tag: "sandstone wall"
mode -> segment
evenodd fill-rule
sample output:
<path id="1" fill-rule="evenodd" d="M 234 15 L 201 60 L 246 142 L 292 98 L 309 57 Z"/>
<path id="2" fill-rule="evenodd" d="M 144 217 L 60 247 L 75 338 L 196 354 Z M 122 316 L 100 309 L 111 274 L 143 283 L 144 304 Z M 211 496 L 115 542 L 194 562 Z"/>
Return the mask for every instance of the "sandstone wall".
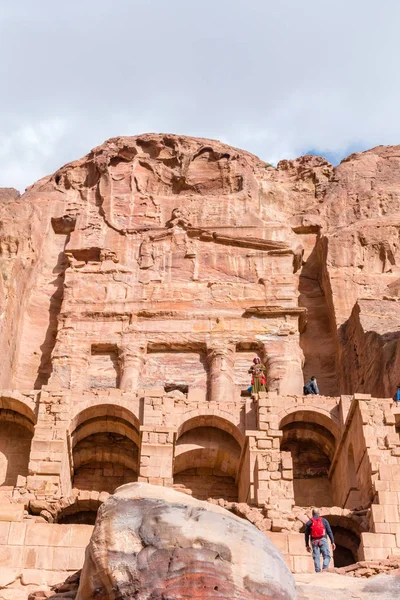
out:
<path id="1" fill-rule="evenodd" d="M 398 343 L 400 156 L 397 147 L 380 147 L 350 157 L 334 168 L 322 158 L 307 156 L 272 167 L 245 152 L 214 141 L 169 135 L 147 135 L 113 139 L 30 187 L 21 197 L 15 190 L 0 190 L 0 342 L 5 351 L 0 376 L 0 499 L 7 519 L 22 505 L 21 532 L 40 525 L 57 540 L 62 527 L 90 526 L 101 503 L 122 483 L 141 481 L 174 488 L 225 506 L 248 519 L 274 538 L 294 572 L 312 569 L 301 534 L 312 504 L 318 504 L 332 524 L 339 548 L 335 561 L 383 559 L 399 554 L 399 496 L 400 424 L 398 410 L 391 400 L 400 376 L 400 352 Z M 31 538 L 18 536 L 20 550 L 11 550 L 10 527 L 2 537 L 4 564 L 13 569 L 56 569 L 55 551 L 39 557 L 32 568 L 26 561 Z M 266 367 L 268 393 L 249 394 L 249 366 L 257 355 Z M 303 382 L 315 374 L 322 395 L 303 397 Z"/>

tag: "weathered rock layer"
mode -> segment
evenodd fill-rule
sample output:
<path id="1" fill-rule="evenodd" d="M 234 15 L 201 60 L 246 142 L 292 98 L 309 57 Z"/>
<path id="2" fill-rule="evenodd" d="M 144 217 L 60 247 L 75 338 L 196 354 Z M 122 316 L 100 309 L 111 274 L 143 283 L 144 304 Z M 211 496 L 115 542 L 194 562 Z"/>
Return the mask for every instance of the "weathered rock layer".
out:
<path id="1" fill-rule="evenodd" d="M 76 600 L 113 600 L 131 598 L 146 600 L 159 598 L 200 600 L 214 598 L 234 600 L 291 600 L 296 597 L 293 578 L 282 557 L 267 537 L 249 523 L 216 506 L 196 500 L 178 492 L 144 484 L 129 484 L 120 488 L 102 505 L 88 549 Z"/>
<path id="2" fill-rule="evenodd" d="M 365 391 L 379 397 L 391 395 L 400 373 L 397 347 L 399 296 L 400 147 L 380 147 L 351 156 L 335 168 L 322 158 L 306 156 L 293 161 L 281 161 L 276 169 L 247 153 L 214 141 L 169 135 L 145 135 L 113 139 L 29 188 L 21 198 L 14 190 L 4 189 L 0 196 L 0 258 L 2 277 L 0 282 L 1 342 L 7 351 L 0 379 L 1 388 L 39 388 L 50 380 L 69 386 L 79 385 L 80 367 L 87 360 L 81 347 L 88 328 L 77 326 L 91 315 L 134 314 L 136 319 L 155 317 L 155 311 L 185 310 L 224 313 L 258 307 L 301 307 L 308 317 L 302 321 L 300 343 L 306 362 L 298 351 L 298 343 L 266 345 L 272 388 L 280 383 L 282 393 L 300 391 L 303 375 L 315 374 L 325 395 Z M 76 375 L 66 359 L 73 351 L 68 342 L 72 315 L 75 319 Z M 124 379 L 135 385 L 136 373 Z M 173 380 L 174 365 L 165 376 Z M 164 337 L 165 347 L 177 345 Z M 202 386 L 200 365 L 196 384 Z M 112 365 L 108 363 L 110 377 L 114 377 Z"/>

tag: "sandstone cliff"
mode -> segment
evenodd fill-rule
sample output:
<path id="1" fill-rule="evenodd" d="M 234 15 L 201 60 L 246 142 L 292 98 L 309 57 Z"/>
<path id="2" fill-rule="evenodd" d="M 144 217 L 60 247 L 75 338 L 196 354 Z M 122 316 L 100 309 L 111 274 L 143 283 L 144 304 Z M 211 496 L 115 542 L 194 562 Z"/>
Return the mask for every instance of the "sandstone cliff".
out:
<path id="1" fill-rule="evenodd" d="M 365 391 L 379 397 L 392 395 L 400 373 L 398 343 L 400 176 L 400 147 L 380 147 L 348 157 L 336 169 L 321 157 L 305 156 L 293 161 L 281 161 L 276 168 L 243 151 L 209 140 L 154 134 L 111 139 L 85 156 L 34 184 L 21 196 L 13 190 L 0 191 L 0 342 L 7 351 L 0 377 L 2 388 L 37 389 L 51 381 L 74 386 L 73 374 L 66 374 L 65 360 L 89 333 L 76 324 L 93 314 L 105 321 L 125 319 L 132 331 L 137 323 L 176 311 L 191 318 L 204 313 L 219 318 L 220 329 L 228 315 L 255 310 L 300 311 L 300 344 L 305 357 L 298 353 L 295 330 L 285 343 L 266 343 L 266 337 L 284 333 L 281 325 L 267 328 L 262 339 L 272 387 L 280 380 L 283 392 L 301 392 L 302 376 L 316 375 L 324 395 Z M 160 333 L 157 349 L 170 348 L 177 343 Z M 194 362 L 196 385 L 202 387 L 201 363 Z M 147 378 L 155 383 L 156 358 L 147 368 Z M 99 356 L 93 361 L 103 366 L 105 348 L 97 348 Z M 244 352 L 251 349 L 238 338 L 235 344 Z M 114 376 L 110 355 L 107 360 L 111 380 Z M 199 351 L 191 342 L 186 350 Z"/>

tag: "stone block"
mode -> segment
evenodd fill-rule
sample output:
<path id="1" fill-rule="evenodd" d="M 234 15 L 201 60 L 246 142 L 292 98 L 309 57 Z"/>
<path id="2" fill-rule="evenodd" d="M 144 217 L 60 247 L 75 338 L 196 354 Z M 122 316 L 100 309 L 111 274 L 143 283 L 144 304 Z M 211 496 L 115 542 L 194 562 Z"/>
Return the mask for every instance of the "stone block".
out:
<path id="1" fill-rule="evenodd" d="M 165 392 L 164 393 L 164 389 L 160 387 L 160 388 L 145 389 L 145 398 L 158 398 L 163 396 Z"/>
<path id="2" fill-rule="evenodd" d="M 288 554 L 289 552 L 288 539 L 288 534 L 286 533 L 280 533 L 271 531 L 266 533 L 267 536 L 273 543 L 283 554 Z M 304 541 L 304 537 L 303 535 L 303 539 Z"/>
<path id="3" fill-rule="evenodd" d="M 53 553 L 53 557 L 52 570 L 61 570 L 65 569 L 68 564 L 69 558 L 70 548 L 64 547 L 55 547 Z"/>
<path id="4" fill-rule="evenodd" d="M 278 501 L 278 506 L 279 510 L 289 513 L 293 510 L 294 502 L 292 498 L 280 498 Z"/>
<path id="5" fill-rule="evenodd" d="M 285 470 L 292 470 L 293 468 L 293 459 L 290 457 L 284 457 L 286 458 L 282 458 L 282 468 Z"/>
<path id="6" fill-rule="evenodd" d="M 400 465 L 385 465 L 381 464 L 379 468 L 379 475 L 381 480 L 398 481 L 400 481 Z"/>
<path id="7" fill-rule="evenodd" d="M 26 531 L 25 544 L 28 546 L 54 546 L 69 547 L 71 538 L 71 525 L 55 524 L 29 523 Z"/>
<path id="8" fill-rule="evenodd" d="M 372 518 L 374 523 L 383 523 L 385 520 L 383 506 L 375 504 L 371 504 L 371 510 Z"/>
<path id="9" fill-rule="evenodd" d="M 390 492 L 380 491 L 379 490 L 378 495 L 379 504 L 384 505 L 397 505 L 399 502 L 398 493 L 396 492 Z"/>
<path id="10" fill-rule="evenodd" d="M 8 539 L 8 544 L 12 546 L 17 545 L 19 546 L 24 545 L 26 531 L 27 527 L 27 523 L 21 522 L 10 522 L 10 527 Z"/>
<path id="11" fill-rule="evenodd" d="M 270 449 L 272 446 L 272 441 L 267 439 L 268 440 L 263 440 L 261 439 L 257 441 L 257 445 L 259 449 Z"/>
<path id="12" fill-rule="evenodd" d="M 1 503 L 0 506 L 0 521 L 22 521 L 24 514 L 24 508 L 23 504 L 5 504 Z"/>
<path id="13" fill-rule="evenodd" d="M 40 569 L 23 569 L 21 581 L 24 586 L 39 586 L 48 585 L 47 581 L 46 572 Z"/>
<path id="14" fill-rule="evenodd" d="M 399 506 L 397 505 L 386 505 L 388 506 L 383 506 L 384 516 L 384 521 L 387 523 L 400 523 Z"/>
<path id="15" fill-rule="evenodd" d="M 288 522 L 282 519 L 272 519 L 272 532 L 279 532 L 285 529 L 288 529 Z"/>
<path id="16" fill-rule="evenodd" d="M 361 556 L 362 560 L 386 560 L 390 554 L 389 550 L 387 548 L 365 547 L 361 552 Z"/>
<path id="17" fill-rule="evenodd" d="M 53 563 L 54 547 L 50 546 L 46 547 L 45 546 L 41 546 L 36 548 L 36 555 L 35 568 L 48 570 L 52 570 Z"/>
<path id="18" fill-rule="evenodd" d="M 0 571 L 0 590 L 10 585 L 16 581 L 16 579 L 20 577 L 22 573 L 22 568 L 12 568 L 2 567 Z"/>
<path id="19" fill-rule="evenodd" d="M 189 387 L 188 394 L 188 402 L 202 402 L 206 400 L 207 393 L 205 389 L 201 388 L 191 387 Z M 164 403 L 165 401 L 167 399 L 164 399 Z"/>
<path id="20" fill-rule="evenodd" d="M 314 571 L 314 567 L 311 555 L 307 554 L 307 556 L 293 556 L 293 569 L 294 573 L 311 573 Z"/>
<path id="21" fill-rule="evenodd" d="M 85 548 L 70 548 L 68 558 L 67 569 L 75 571 L 81 569 L 83 566 L 85 558 Z"/>
<path id="22" fill-rule="evenodd" d="M 22 547 L 16 546 L 0 546 L 0 573 L 3 568 L 18 568 L 22 567 Z"/>
<path id="23" fill-rule="evenodd" d="M 380 534 L 376 533 L 362 532 L 362 541 L 364 548 L 391 548 L 396 547 L 396 538 L 394 534 Z"/>
<path id="24" fill-rule="evenodd" d="M 304 534 L 288 534 L 288 538 L 289 554 L 292 555 L 299 555 L 308 556 L 308 554 L 305 545 L 305 539 Z"/>
<path id="25" fill-rule="evenodd" d="M 71 527 L 71 531 L 70 546 L 73 548 L 86 548 L 90 540 L 94 527 L 93 525 L 79 524 L 72 524 Z"/>
<path id="26" fill-rule="evenodd" d="M 388 410 L 385 410 L 384 412 L 384 416 L 386 425 L 395 425 L 396 421 L 395 416 L 392 411 Z"/>
<path id="27" fill-rule="evenodd" d="M 261 481 L 267 481 L 271 479 L 270 472 L 266 470 L 259 470 L 258 473 L 258 480 Z"/>
<path id="28" fill-rule="evenodd" d="M 0 545 L 6 545 L 8 542 L 9 532 L 10 526 L 10 522 L 0 522 Z"/>
<path id="29" fill-rule="evenodd" d="M 373 527 L 374 534 L 375 533 L 394 533 L 391 531 L 390 524 L 388 523 L 375 523 Z"/>

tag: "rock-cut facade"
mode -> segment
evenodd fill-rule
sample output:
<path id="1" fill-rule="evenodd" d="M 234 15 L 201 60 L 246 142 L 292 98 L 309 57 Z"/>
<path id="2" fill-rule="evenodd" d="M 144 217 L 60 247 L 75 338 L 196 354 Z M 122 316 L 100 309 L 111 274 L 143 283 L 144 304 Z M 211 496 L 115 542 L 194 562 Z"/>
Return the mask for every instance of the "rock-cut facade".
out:
<path id="1" fill-rule="evenodd" d="M 317 505 L 332 525 L 337 545 L 335 564 L 342 567 L 358 560 L 385 559 L 400 553 L 400 411 L 392 399 L 400 379 L 399 318 L 400 280 L 400 147 L 381 147 L 351 156 L 335 168 L 321 157 L 307 156 L 273 166 L 248 153 L 212 140 L 151 134 L 113 139 L 28 188 L 22 196 L 12 189 L 0 189 L 0 343 L 3 350 L 0 381 L 0 564 L 31 586 L 60 579 L 60 572 L 79 570 L 99 505 L 121 485 L 137 481 L 168 487 L 220 505 L 255 523 L 281 550 L 292 572 L 310 572 L 314 566 L 305 549 L 303 531 L 311 507 Z M 268 391 L 251 395 L 249 369 L 255 356 L 265 365 Z M 313 374 L 321 394 L 303 396 L 303 385 Z"/>

